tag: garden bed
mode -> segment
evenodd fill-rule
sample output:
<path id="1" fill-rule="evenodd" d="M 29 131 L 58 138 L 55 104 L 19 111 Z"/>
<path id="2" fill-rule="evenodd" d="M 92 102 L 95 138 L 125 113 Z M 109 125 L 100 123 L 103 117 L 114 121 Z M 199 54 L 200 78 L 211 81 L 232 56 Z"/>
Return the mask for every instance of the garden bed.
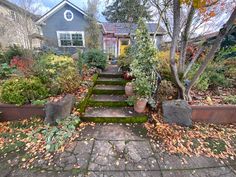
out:
<path id="1" fill-rule="evenodd" d="M 0 103 L 0 110 L 1 114 L 0 117 L 0 121 L 10 121 L 23 119 L 27 119 L 33 117 L 40 117 L 44 118 L 45 116 L 45 114 L 44 105 L 41 106 L 37 105 L 24 105 L 20 106 L 9 104 L 4 104 Z"/>
<path id="2" fill-rule="evenodd" d="M 196 105 L 191 105 L 192 111 L 192 120 L 195 122 L 203 122 L 208 123 L 221 124 L 236 123 L 236 106 L 232 105 L 226 105 L 210 106 L 202 105 L 204 106 Z"/>

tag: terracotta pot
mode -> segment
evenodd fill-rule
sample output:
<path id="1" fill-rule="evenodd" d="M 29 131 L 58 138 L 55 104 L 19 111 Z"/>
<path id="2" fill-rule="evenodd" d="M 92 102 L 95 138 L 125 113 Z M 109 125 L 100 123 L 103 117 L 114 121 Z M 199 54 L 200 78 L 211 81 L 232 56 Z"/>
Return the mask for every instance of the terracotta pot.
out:
<path id="1" fill-rule="evenodd" d="M 128 82 L 125 87 L 125 93 L 127 96 L 131 96 L 134 95 L 133 86 L 131 82 Z"/>
<path id="2" fill-rule="evenodd" d="M 138 99 L 135 104 L 134 106 L 134 110 L 139 113 L 141 113 L 145 112 L 145 110 L 148 100 L 146 99 L 140 98 L 142 99 Z"/>

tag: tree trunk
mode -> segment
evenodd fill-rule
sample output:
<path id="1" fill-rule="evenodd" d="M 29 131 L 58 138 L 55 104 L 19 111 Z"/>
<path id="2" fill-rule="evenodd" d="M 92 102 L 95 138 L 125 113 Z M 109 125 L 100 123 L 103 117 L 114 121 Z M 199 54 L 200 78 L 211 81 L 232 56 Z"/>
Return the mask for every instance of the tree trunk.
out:
<path id="1" fill-rule="evenodd" d="M 236 7 L 227 22 L 219 32 L 219 33 L 217 37 L 213 43 L 211 49 L 206 56 L 204 61 L 200 67 L 197 72 L 194 76 L 187 89 L 185 93 L 188 94 L 190 93 L 191 89 L 196 82 L 204 71 L 205 71 L 206 68 L 208 63 L 213 60 L 214 57 L 216 52 L 217 52 L 220 47 L 221 43 L 225 36 L 226 36 L 233 26 L 234 22 L 236 18 Z M 187 98 L 190 100 L 191 100 L 191 98 Z"/>
<path id="2" fill-rule="evenodd" d="M 186 55 L 187 51 L 187 47 L 189 35 L 190 29 L 193 19 L 195 11 L 194 6 L 192 5 L 188 14 L 188 16 L 184 30 L 182 33 L 181 38 L 181 50 L 179 64 L 179 73 L 183 73 L 185 68 Z"/>
<path id="3" fill-rule="evenodd" d="M 175 81 L 178 88 L 179 94 L 179 98 L 181 99 L 185 99 L 185 94 L 184 96 L 185 91 L 185 87 L 184 86 L 181 82 L 179 78 L 178 73 L 177 66 L 175 60 L 175 55 L 178 42 L 179 35 L 180 31 L 180 4 L 179 0 L 173 0 L 173 4 L 174 20 L 173 36 L 171 45 L 170 54 L 170 65 L 172 73 L 173 76 Z"/>
<path id="4" fill-rule="evenodd" d="M 199 57 L 204 50 L 205 49 L 205 45 L 202 45 L 195 55 L 191 61 L 188 65 L 184 73 L 183 78 L 185 78 L 190 70 L 191 70 L 191 68 L 195 62 Z"/>

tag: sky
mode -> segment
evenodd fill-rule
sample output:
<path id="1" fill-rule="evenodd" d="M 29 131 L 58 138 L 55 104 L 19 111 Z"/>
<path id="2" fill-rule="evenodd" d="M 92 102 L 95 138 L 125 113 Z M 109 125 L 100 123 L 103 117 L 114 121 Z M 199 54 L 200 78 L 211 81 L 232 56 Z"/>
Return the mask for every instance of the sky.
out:
<path id="1" fill-rule="evenodd" d="M 37 10 L 37 14 L 42 15 L 44 14 L 52 8 L 62 1 L 63 0 L 32 0 L 32 3 L 33 1 L 35 7 L 40 7 L 39 10 L 38 12 Z M 71 2 L 82 9 L 85 10 L 87 5 L 87 0 L 70 0 L 70 2 Z M 105 21 L 105 17 L 103 16 L 102 16 L 101 12 L 104 10 L 105 6 L 105 0 L 100 0 L 99 9 L 99 17 L 98 17 L 100 21 Z M 17 4 L 21 1 L 19 0 L 9 0 L 12 2 L 16 4 Z"/>

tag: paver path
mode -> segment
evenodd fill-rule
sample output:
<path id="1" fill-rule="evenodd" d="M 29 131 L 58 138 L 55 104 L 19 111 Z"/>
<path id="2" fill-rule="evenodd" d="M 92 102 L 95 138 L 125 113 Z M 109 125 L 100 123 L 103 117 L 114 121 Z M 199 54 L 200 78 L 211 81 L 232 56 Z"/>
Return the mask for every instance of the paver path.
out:
<path id="1" fill-rule="evenodd" d="M 0 176 L 3 177 L 51 177 L 55 176 L 66 177 L 72 176 L 85 177 L 162 177 L 236 177 L 236 162 L 229 163 L 201 156 L 199 157 L 194 156 L 190 158 L 185 156 L 169 155 L 163 152 L 151 142 L 146 136 L 145 130 L 141 124 L 135 124 L 131 125 L 125 124 L 98 124 L 94 127 L 86 127 L 81 133 L 80 139 L 76 141 L 63 153 L 59 157 L 55 157 L 54 165 L 49 165 L 45 162 L 40 162 L 37 167 L 39 171 L 24 170 L 17 168 L 17 166 L 9 168 L 6 161 L 7 159 L 0 161 Z M 75 172 L 74 167 L 75 164 L 80 165 L 80 169 Z"/>

